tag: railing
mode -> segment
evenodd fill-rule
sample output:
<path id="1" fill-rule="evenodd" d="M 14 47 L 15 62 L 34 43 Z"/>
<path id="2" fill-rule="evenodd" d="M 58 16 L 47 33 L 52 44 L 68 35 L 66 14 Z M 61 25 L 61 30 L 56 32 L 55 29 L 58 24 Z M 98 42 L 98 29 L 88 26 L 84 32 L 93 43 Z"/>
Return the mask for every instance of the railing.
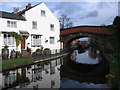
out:
<path id="1" fill-rule="evenodd" d="M 72 49 L 68 48 L 66 49 L 58 49 L 52 50 L 42 51 L 37 53 L 37 52 L 33 55 L 32 56 L 34 60 L 40 60 L 54 57 L 62 55 L 66 53 L 71 52 Z"/>

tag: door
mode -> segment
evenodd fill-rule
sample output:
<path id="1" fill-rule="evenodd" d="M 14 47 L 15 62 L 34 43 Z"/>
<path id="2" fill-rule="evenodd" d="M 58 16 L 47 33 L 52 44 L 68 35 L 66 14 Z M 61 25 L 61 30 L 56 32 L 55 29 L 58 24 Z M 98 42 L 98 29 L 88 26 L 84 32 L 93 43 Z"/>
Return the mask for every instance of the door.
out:
<path id="1" fill-rule="evenodd" d="M 21 39 L 21 50 L 24 50 L 25 48 L 25 39 L 24 37 L 22 41 Z"/>

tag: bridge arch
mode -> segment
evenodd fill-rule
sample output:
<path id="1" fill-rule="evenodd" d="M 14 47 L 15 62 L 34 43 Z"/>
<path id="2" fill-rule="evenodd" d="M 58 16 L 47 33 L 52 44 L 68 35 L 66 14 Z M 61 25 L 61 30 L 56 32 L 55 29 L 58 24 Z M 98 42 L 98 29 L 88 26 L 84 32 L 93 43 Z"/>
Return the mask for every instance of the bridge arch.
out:
<path id="1" fill-rule="evenodd" d="M 67 36 L 67 38 L 64 42 L 64 46 L 65 48 L 70 46 L 70 43 L 74 40 L 85 37 L 88 37 L 94 40 L 96 39 L 96 36 L 94 35 L 89 34 L 85 33 L 83 34 L 71 35 Z"/>
<path id="2" fill-rule="evenodd" d="M 111 35 L 111 34 L 107 28 L 106 27 L 98 26 L 79 26 L 70 28 L 62 29 L 60 33 L 61 35 L 61 40 L 63 43 L 63 47 L 66 48 L 68 47 L 71 41 L 77 39 L 78 38 L 85 37 L 89 37 L 95 40 L 99 39 L 100 38 L 104 39 L 105 37 Z"/>

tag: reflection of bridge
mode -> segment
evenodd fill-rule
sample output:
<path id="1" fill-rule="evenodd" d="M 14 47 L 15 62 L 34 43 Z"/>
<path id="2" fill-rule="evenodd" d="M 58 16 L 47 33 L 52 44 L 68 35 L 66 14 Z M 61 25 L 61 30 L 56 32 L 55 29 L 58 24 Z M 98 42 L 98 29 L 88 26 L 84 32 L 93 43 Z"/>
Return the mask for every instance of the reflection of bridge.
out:
<path id="1" fill-rule="evenodd" d="M 99 83 L 103 84 L 101 83 L 106 83 L 107 79 L 106 81 L 106 76 L 109 72 L 109 62 L 106 60 L 102 60 L 101 63 L 95 64 L 96 65 L 88 64 L 80 64 L 73 61 L 67 58 L 65 58 L 67 59 L 63 61 L 63 65 L 61 66 L 61 70 L 60 74 L 64 77 L 65 77 L 81 82 L 88 82 Z"/>
<path id="2" fill-rule="evenodd" d="M 105 40 L 105 37 L 110 35 L 110 34 L 109 30 L 105 27 L 101 26 L 77 26 L 79 27 L 75 27 L 64 29 L 61 30 L 61 40 L 63 41 L 64 45 L 64 47 L 68 47 L 68 46 L 70 43 L 72 41 L 79 38 L 86 37 L 90 37 L 96 39 L 96 37 L 104 38 Z"/>

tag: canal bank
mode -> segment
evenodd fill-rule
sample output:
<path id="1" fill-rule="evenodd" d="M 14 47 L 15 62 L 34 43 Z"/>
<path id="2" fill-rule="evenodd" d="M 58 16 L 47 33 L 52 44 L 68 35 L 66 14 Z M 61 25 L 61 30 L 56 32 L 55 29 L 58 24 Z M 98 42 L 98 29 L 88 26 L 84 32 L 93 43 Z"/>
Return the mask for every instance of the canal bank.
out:
<path id="1" fill-rule="evenodd" d="M 35 57 L 24 58 L 16 59 L 3 60 L 0 64 L 0 66 L 2 69 L 0 72 L 4 72 L 5 71 L 19 68 L 24 67 L 38 63 L 46 61 L 48 61 L 62 57 L 64 57 L 70 53 L 62 53 L 64 54 L 53 55 L 52 57 L 52 54 L 49 58 L 48 55 L 44 56 L 44 58 L 35 59 Z"/>
<path id="2" fill-rule="evenodd" d="M 120 88 L 120 52 L 116 52 L 115 47 L 114 45 L 113 47 L 111 43 L 113 42 L 110 43 L 109 41 L 108 45 L 102 47 L 102 45 L 98 44 L 98 46 L 99 50 L 103 53 L 102 54 L 107 61 L 108 61 L 110 65 L 110 69 L 109 74 L 106 75 L 106 78 L 108 78 L 108 84 L 110 88 L 114 90 L 114 89 L 118 89 L 119 90 Z"/>
<path id="3" fill-rule="evenodd" d="M 110 64 L 110 72 L 107 77 L 108 77 L 109 81 L 108 79 L 108 84 L 110 88 L 114 89 L 118 89 L 119 90 L 120 88 L 120 61 L 118 61 L 114 52 L 110 53 L 109 53 L 104 56 L 109 60 Z M 119 54 L 120 54 L 120 53 L 119 52 Z M 119 58 L 120 58 L 120 57 L 119 56 Z"/>

